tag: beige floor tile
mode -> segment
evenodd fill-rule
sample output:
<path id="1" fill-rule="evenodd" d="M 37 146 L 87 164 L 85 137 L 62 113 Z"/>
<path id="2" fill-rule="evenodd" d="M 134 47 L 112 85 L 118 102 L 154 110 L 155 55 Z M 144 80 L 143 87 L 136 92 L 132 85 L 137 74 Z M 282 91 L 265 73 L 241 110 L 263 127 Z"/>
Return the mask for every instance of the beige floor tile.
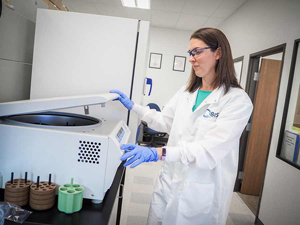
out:
<path id="1" fill-rule="evenodd" d="M 238 196 L 243 200 L 246 205 L 247 205 L 254 215 L 256 215 L 258 207 L 259 201 L 259 196 L 255 196 L 251 195 L 243 194 L 239 192 L 237 192 Z"/>
<path id="2" fill-rule="evenodd" d="M 235 225 L 231 219 L 229 218 L 231 217 L 228 217 L 226 223 L 226 225 Z"/>
<path id="3" fill-rule="evenodd" d="M 131 191 L 133 192 L 144 193 L 152 194 L 153 193 L 154 185 L 145 185 L 137 184 L 133 184 L 132 187 Z"/>
<path id="4" fill-rule="evenodd" d="M 137 216 L 128 216 L 126 225 L 146 225 L 147 221 L 147 217 Z"/>
<path id="5" fill-rule="evenodd" d="M 131 194 L 130 203 L 147 204 L 149 205 L 151 201 L 152 195 L 152 194 L 143 193 L 133 192 Z"/>
<path id="6" fill-rule="evenodd" d="M 230 207 L 229 212 L 230 213 L 243 214 L 247 214 L 253 216 L 255 219 L 255 217 L 251 211 L 243 201 L 238 195 L 237 193 L 233 193 Z"/>
<path id="7" fill-rule="evenodd" d="M 142 216 L 147 217 L 148 215 L 150 205 L 148 204 L 142 204 L 134 203 L 130 203 L 129 209 L 128 211 L 128 215 L 137 216 Z"/>
<path id="8" fill-rule="evenodd" d="M 138 184 L 152 186 L 154 185 L 154 179 L 152 177 L 136 176 L 135 176 L 133 181 L 134 185 Z"/>
<path id="9" fill-rule="evenodd" d="M 142 164 L 139 166 L 133 169 L 130 169 L 130 172 L 136 176 L 153 177 L 151 178 L 157 177 L 159 172 L 161 169 L 161 163 L 155 162 L 157 163 L 151 163 L 154 165 L 147 165 Z"/>

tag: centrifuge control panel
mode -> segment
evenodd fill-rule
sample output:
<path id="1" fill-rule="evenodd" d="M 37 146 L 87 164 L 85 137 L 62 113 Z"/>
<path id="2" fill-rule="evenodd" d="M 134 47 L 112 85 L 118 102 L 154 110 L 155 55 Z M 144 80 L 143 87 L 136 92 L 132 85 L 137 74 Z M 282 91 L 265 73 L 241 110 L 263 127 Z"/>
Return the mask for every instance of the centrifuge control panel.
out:
<path id="1" fill-rule="evenodd" d="M 122 139 L 123 138 L 125 134 L 125 131 L 122 126 L 118 131 L 116 135 L 116 139 L 120 142 L 118 143 L 121 143 Z"/>

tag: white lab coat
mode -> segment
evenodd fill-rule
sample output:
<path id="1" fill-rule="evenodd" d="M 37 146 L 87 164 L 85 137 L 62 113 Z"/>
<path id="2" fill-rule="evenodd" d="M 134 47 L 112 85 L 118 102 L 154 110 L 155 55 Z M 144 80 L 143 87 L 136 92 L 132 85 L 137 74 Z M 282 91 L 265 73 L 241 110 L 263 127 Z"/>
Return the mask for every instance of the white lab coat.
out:
<path id="1" fill-rule="evenodd" d="M 239 139 L 250 117 L 253 107 L 250 99 L 243 89 L 231 88 L 224 96 L 224 87 L 216 88 L 198 107 L 193 113 L 192 109 L 196 101 L 197 91 L 190 93 L 185 90 L 185 85 L 176 94 L 165 106 L 161 113 L 138 105 L 134 105 L 133 111 L 137 112 L 141 119 L 147 122 L 150 128 L 169 133 L 169 138 L 167 146 L 167 155 L 155 185 L 148 217 L 148 225 L 225 225 L 228 213 L 237 172 L 239 149 Z"/>

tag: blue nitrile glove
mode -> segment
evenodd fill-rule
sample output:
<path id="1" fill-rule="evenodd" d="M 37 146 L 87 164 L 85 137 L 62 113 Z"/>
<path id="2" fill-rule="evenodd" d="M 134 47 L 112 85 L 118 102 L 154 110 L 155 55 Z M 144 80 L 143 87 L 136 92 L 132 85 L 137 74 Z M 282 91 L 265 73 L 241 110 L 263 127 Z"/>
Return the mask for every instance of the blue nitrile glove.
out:
<path id="1" fill-rule="evenodd" d="M 124 161 L 130 158 L 124 165 L 124 167 L 125 167 L 131 164 L 130 168 L 133 168 L 139 165 L 144 162 L 148 162 L 153 161 L 155 162 L 158 161 L 159 157 L 156 148 L 144 147 L 138 145 L 132 144 L 125 144 L 121 146 L 122 151 L 123 150 L 125 150 L 125 154 L 121 157 L 121 160 Z"/>
<path id="2" fill-rule="evenodd" d="M 131 110 L 134 104 L 134 102 L 128 98 L 125 94 L 118 90 L 110 90 L 110 93 L 116 93 L 120 95 L 120 97 L 114 100 L 118 100 L 129 110 Z"/>

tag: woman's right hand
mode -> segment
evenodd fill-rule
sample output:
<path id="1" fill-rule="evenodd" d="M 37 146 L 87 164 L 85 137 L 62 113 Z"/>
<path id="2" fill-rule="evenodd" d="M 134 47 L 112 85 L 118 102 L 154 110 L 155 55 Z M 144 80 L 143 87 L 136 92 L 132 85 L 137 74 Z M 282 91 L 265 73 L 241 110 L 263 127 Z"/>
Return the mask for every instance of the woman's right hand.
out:
<path id="1" fill-rule="evenodd" d="M 125 94 L 118 90 L 110 90 L 110 93 L 115 93 L 119 94 L 120 97 L 114 100 L 118 100 L 129 110 L 131 110 L 134 104 L 134 102 L 128 98 Z"/>

